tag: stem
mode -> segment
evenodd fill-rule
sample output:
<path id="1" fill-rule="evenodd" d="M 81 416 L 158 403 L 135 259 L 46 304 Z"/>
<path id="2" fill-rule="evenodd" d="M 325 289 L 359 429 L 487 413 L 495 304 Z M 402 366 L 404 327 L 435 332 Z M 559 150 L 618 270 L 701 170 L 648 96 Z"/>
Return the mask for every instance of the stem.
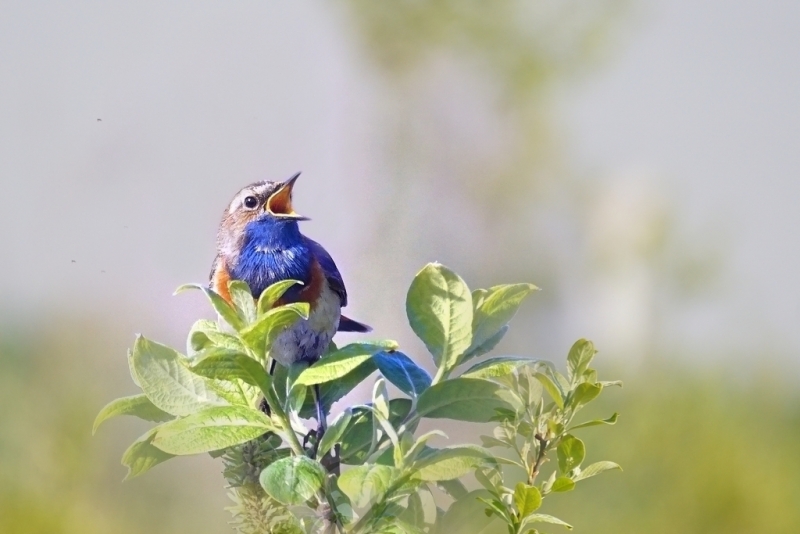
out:
<path id="1" fill-rule="evenodd" d="M 285 431 L 288 442 L 296 456 L 306 456 L 306 453 L 293 428 L 290 419 L 278 400 L 270 389 L 266 388 L 261 390 L 272 409 L 274 414 L 279 420 Z M 318 507 L 324 513 L 323 518 L 328 524 L 324 531 L 326 533 L 334 531 L 342 534 L 344 530 L 332 497 L 324 487 L 318 491 L 317 495 Z"/>
<path id="2" fill-rule="evenodd" d="M 332 534 L 333 532 L 344 533 L 344 528 L 336 511 L 336 507 L 329 492 L 325 489 L 320 489 L 317 495 L 318 505 L 318 510 L 321 510 L 323 515 L 323 520 L 327 523 L 323 530 L 322 529 L 323 534 Z"/>
<path id="3" fill-rule="evenodd" d="M 296 434 L 286 414 L 281 410 L 279 413 L 276 409 L 275 414 L 278 416 L 285 431 L 286 436 L 290 446 L 295 454 L 299 456 L 306 456 L 305 451 Z"/>
<path id="4" fill-rule="evenodd" d="M 547 449 L 549 442 L 537 433 L 535 437 L 539 444 L 539 451 L 535 462 L 532 470 L 529 476 L 529 485 L 533 485 L 538 474 L 539 474 L 540 468 L 543 462 L 548 449 Z"/>
<path id="5" fill-rule="evenodd" d="M 343 534 L 343 525 L 338 515 L 336 506 L 330 494 L 325 487 L 317 492 L 318 509 L 323 512 L 323 518 L 328 524 L 324 531 L 326 534 L 333 531 Z M 273 412 L 280 421 L 286 431 L 286 435 L 293 452 L 298 456 L 306 456 L 306 453 L 296 434 L 286 413 L 278 400 L 271 395 L 272 391 L 264 391 L 265 397 L 269 395 L 268 401 L 274 404 Z"/>
<path id="6" fill-rule="evenodd" d="M 401 435 L 407 431 L 410 427 L 418 422 L 421 418 L 416 411 L 416 409 L 412 409 L 400 425 L 397 430 L 397 434 Z"/>
<path id="7" fill-rule="evenodd" d="M 327 524 L 324 530 L 324 534 L 332 534 L 336 532 L 343 534 L 343 525 L 338 514 L 335 503 L 326 488 L 322 488 L 317 493 L 317 509 L 323 514 L 323 519 Z M 306 453 L 296 434 L 286 413 L 281 406 L 279 402 L 275 402 L 278 407 L 275 411 L 275 415 L 280 419 L 282 425 L 286 431 L 290 446 L 297 456 L 306 456 Z"/>
<path id="8" fill-rule="evenodd" d="M 434 385 L 447 378 L 447 374 L 449 374 L 445 371 L 445 367 L 442 361 L 442 365 L 437 369 L 437 372 L 432 381 L 432 385 Z"/>
<path id="9" fill-rule="evenodd" d="M 272 413 L 278 418 L 285 432 L 287 440 L 294 453 L 299 456 L 305 456 L 305 450 L 296 435 L 287 414 L 274 394 L 270 387 L 261 387 L 262 392 Z"/>

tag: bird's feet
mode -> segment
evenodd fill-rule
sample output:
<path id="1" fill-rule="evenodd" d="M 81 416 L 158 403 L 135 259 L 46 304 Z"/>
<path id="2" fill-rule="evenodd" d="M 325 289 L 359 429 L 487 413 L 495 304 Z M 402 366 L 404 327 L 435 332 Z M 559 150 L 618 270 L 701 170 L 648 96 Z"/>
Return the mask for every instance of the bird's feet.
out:
<path id="1" fill-rule="evenodd" d="M 316 429 L 310 430 L 305 436 L 303 440 L 303 448 L 307 450 L 311 451 L 313 456 L 316 456 L 320 443 L 324 435 L 326 428 L 324 424 L 322 424 Z"/>
<path id="2" fill-rule="evenodd" d="M 268 416 L 272 415 L 271 414 L 271 411 L 266 399 L 267 398 L 262 398 L 262 399 L 259 405 L 259 410 Z"/>

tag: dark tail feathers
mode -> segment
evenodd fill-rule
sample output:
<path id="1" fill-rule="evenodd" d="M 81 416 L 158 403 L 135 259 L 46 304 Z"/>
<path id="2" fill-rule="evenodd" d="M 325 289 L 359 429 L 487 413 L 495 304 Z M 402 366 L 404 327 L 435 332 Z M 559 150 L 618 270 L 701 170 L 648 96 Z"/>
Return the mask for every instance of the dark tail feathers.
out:
<path id="1" fill-rule="evenodd" d="M 338 331 L 341 332 L 353 332 L 366 333 L 372 331 L 371 327 L 365 324 L 361 323 L 342 315 L 339 322 Z"/>

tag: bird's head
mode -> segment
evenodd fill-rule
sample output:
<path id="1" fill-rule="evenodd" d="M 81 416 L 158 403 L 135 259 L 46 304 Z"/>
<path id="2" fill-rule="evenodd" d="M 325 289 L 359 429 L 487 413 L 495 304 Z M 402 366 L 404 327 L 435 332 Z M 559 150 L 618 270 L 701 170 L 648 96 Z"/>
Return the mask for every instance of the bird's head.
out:
<path id="1" fill-rule="evenodd" d="M 240 245 L 248 227 L 261 227 L 266 232 L 279 231 L 283 228 L 296 227 L 297 221 L 309 219 L 295 212 L 292 205 L 293 186 L 301 173 L 297 173 L 287 180 L 282 182 L 264 181 L 256 182 L 245 187 L 237 193 L 225 211 L 220 226 L 218 236 L 218 247 L 220 252 L 227 255 L 234 253 Z"/>

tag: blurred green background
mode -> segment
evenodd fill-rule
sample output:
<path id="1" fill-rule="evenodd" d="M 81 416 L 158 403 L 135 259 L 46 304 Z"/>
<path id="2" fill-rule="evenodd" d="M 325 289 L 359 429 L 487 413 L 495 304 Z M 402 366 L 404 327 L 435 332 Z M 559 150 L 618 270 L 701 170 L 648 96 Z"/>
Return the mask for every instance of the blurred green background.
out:
<path id="1" fill-rule="evenodd" d="M 590 1 L 342 0 L 335 2 L 3 2 L 0 23 L 0 246 L 0 533 L 227 533 L 227 502 L 219 465 L 206 457 L 175 460 L 123 485 L 119 455 L 147 426 L 133 421 L 112 421 L 92 439 L 91 420 L 108 399 L 134 392 L 124 357 L 136 331 L 181 348 L 189 324 L 208 313 L 201 296 L 170 297 L 180 283 L 205 280 L 212 260 L 216 222 L 231 196 L 247 182 L 304 171 L 296 189 L 296 208 L 313 219 L 304 229 L 332 252 L 347 281 L 353 316 L 373 324 L 376 336 L 394 338 L 427 365 L 427 357 L 405 323 L 404 294 L 413 275 L 426 261 L 439 260 L 461 273 L 472 287 L 530 280 L 544 289 L 525 305 L 498 352 L 534 355 L 562 363 L 570 344 L 580 336 L 595 340 L 601 377 L 623 379 L 627 387 L 607 393 L 597 415 L 622 412 L 618 426 L 585 431 L 590 460 L 613 459 L 625 467 L 548 501 L 546 510 L 574 524 L 578 533 L 800 533 L 800 342 L 795 334 L 800 315 L 799 178 L 800 7 L 794 2 L 594 0 Z"/>

